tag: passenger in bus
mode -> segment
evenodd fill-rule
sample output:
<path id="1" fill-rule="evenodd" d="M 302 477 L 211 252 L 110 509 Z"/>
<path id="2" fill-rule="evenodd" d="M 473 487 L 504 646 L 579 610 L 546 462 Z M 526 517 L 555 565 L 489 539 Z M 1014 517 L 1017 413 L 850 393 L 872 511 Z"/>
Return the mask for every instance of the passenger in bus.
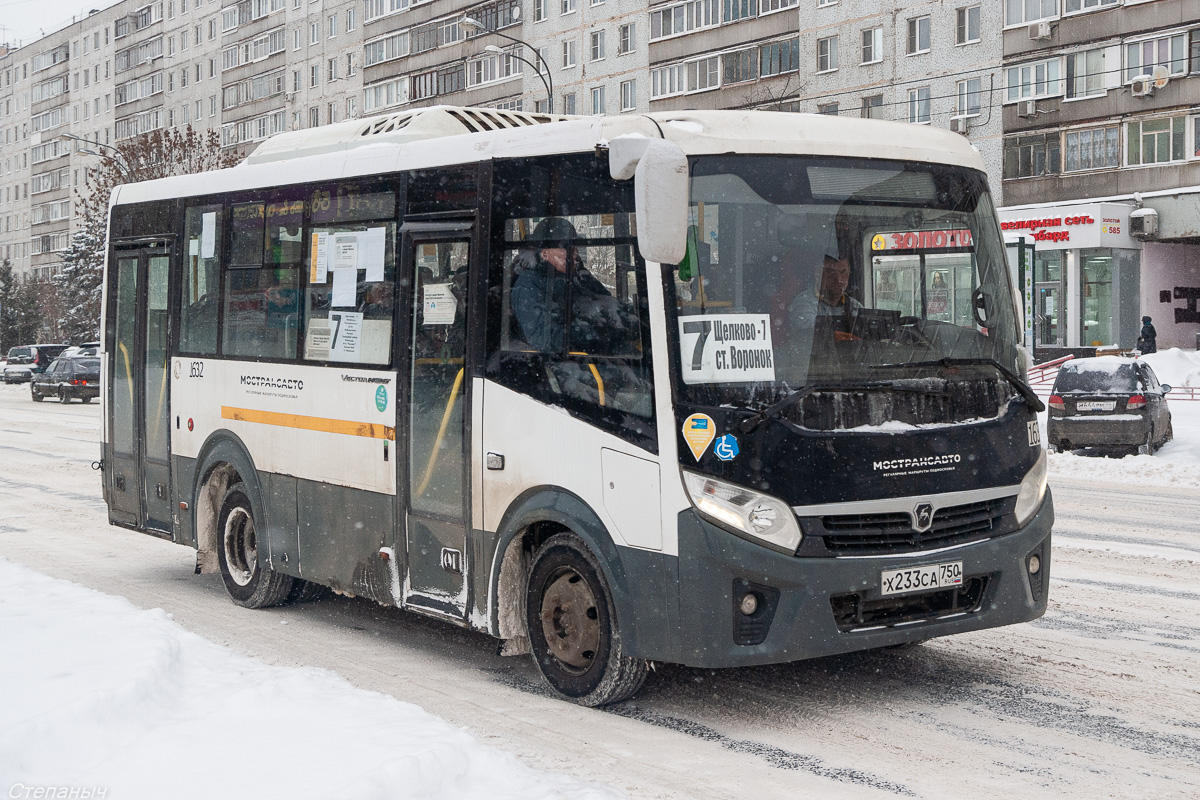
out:
<path id="1" fill-rule="evenodd" d="M 528 239 L 530 247 L 519 256 L 519 272 L 512 288 L 511 305 L 522 339 L 534 349 L 550 353 L 561 353 L 567 348 L 570 352 L 596 355 L 628 352 L 628 342 L 638 331 L 636 314 L 622 307 L 603 284 L 585 268 L 577 246 L 577 234 L 570 221 L 560 218 L 547 218 L 540 222 Z M 571 299 L 569 341 L 564 349 L 563 337 L 568 285 Z"/>

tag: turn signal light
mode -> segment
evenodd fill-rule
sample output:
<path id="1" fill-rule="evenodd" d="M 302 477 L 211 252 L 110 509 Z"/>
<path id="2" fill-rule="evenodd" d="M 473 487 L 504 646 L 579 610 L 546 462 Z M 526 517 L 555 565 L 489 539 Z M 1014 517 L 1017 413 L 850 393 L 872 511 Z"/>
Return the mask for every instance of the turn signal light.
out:
<path id="1" fill-rule="evenodd" d="M 1065 410 L 1065 403 L 1062 397 L 1058 395 L 1051 395 L 1048 399 L 1047 403 L 1050 408 L 1060 410 Z"/>
<path id="2" fill-rule="evenodd" d="M 1142 408 L 1146 406 L 1146 398 L 1142 395 L 1134 395 L 1129 398 L 1126 408 L 1129 410 Z"/>

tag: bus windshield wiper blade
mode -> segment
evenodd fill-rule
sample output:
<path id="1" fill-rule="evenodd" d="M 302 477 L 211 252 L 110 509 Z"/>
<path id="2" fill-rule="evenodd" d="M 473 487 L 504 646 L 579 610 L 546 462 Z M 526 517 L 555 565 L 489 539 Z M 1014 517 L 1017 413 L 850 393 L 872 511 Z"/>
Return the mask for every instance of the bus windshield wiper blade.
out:
<path id="1" fill-rule="evenodd" d="M 945 395 L 945 391 L 899 384 L 891 380 L 859 383 L 821 383 L 808 385 L 790 394 L 771 406 L 740 422 L 740 430 L 746 435 L 751 432 L 767 419 L 777 417 L 785 410 L 813 394 L 820 392 L 855 392 L 884 391 L 913 392 L 922 394 Z"/>
<path id="2" fill-rule="evenodd" d="M 1009 384 L 1013 386 L 1031 408 L 1037 412 L 1045 411 L 1045 405 L 1028 384 L 1021 380 L 1021 378 L 995 359 L 989 358 L 948 358 L 930 361 L 874 365 L 876 369 L 892 369 L 934 367 L 948 368 L 962 366 L 988 366 L 997 370 Z"/>

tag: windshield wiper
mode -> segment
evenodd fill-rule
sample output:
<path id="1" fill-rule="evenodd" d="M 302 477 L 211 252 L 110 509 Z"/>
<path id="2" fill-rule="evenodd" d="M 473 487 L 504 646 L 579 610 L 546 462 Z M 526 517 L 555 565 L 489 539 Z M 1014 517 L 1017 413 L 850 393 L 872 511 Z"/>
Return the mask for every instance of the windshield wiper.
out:
<path id="1" fill-rule="evenodd" d="M 876 381 L 864 383 L 821 383 L 808 385 L 790 394 L 776 403 L 756 414 L 743 420 L 740 424 L 741 431 L 745 434 L 752 432 L 765 420 L 779 416 L 782 412 L 811 395 L 820 392 L 851 392 L 888 391 L 907 392 L 943 396 L 948 395 L 946 391 L 908 385 L 898 384 L 893 381 Z"/>
<path id="2" fill-rule="evenodd" d="M 1038 412 L 1045 411 L 1045 405 L 1028 384 L 1021 380 L 1019 376 L 994 359 L 988 358 L 948 358 L 930 361 L 874 365 L 874 369 L 892 369 L 934 367 L 948 368 L 962 366 L 989 366 L 997 370 L 1009 384 L 1013 386 L 1026 402 L 1029 407 Z"/>

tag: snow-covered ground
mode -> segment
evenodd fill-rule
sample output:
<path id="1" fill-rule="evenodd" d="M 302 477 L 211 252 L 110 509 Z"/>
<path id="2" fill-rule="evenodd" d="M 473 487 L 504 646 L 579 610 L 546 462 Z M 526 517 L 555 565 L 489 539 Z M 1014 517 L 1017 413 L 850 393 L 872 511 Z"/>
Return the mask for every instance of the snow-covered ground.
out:
<path id="1" fill-rule="evenodd" d="M 354 687 L 336 674 L 320 669 L 272 667 L 228 650 L 181 628 L 161 609 L 139 610 L 128 601 L 48 577 L 0 557 L 0 797 L 25 797 L 25 787 L 107 788 L 111 800 L 178 798 L 344 798 L 358 800 L 406 798 L 514 798 L 616 798 L 624 795 L 603 786 L 535 770 L 414 705 Z"/>
<path id="2" fill-rule="evenodd" d="M 1117 458 L 1069 453 L 1049 454 L 1049 479 L 1052 487 L 1056 479 L 1104 482 L 1132 486 L 1162 486 L 1184 488 L 1200 488 L 1200 400 L 1182 399 L 1182 392 L 1167 395 L 1172 418 L 1174 438 L 1153 455 L 1127 455 Z M 1173 387 L 1200 386 L 1200 353 L 1174 348 L 1145 356 L 1141 359 L 1149 363 L 1161 382 Z M 1041 436 L 1045 439 L 1047 413 L 1040 414 Z"/>

